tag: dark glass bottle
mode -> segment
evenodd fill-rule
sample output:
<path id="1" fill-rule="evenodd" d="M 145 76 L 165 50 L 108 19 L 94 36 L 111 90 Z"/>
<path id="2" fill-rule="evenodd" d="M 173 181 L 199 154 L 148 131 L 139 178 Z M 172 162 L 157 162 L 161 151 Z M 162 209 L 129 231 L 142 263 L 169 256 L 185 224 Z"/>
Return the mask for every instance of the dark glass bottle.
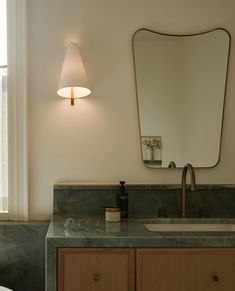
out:
<path id="1" fill-rule="evenodd" d="M 128 218 L 128 193 L 126 191 L 125 185 L 125 181 L 120 181 L 120 186 L 119 191 L 116 196 L 116 203 L 119 208 L 120 208 L 121 212 L 121 218 Z"/>

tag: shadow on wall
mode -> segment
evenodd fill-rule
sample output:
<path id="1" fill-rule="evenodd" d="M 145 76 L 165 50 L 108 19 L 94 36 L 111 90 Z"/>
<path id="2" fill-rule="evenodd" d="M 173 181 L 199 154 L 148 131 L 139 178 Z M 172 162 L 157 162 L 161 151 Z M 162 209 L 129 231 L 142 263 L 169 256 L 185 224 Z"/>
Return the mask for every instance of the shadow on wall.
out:
<path id="1" fill-rule="evenodd" d="M 4 286 L 16 291 L 45 291 L 45 238 L 48 227 L 48 223 L 8 223 L 0 225 L 0 286 Z"/>

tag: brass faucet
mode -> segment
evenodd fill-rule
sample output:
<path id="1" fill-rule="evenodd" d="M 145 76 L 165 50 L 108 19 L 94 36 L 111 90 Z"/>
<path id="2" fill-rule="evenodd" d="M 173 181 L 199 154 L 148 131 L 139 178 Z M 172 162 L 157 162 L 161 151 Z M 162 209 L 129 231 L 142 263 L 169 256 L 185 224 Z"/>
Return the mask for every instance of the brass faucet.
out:
<path id="1" fill-rule="evenodd" d="M 188 163 L 188 164 L 185 165 L 182 172 L 182 180 L 181 184 L 182 190 L 182 202 L 181 217 L 184 218 L 186 217 L 186 180 L 187 172 L 188 170 L 190 174 L 191 184 L 191 191 L 195 191 L 196 189 L 196 182 L 195 173 L 194 169 L 192 165 Z"/>

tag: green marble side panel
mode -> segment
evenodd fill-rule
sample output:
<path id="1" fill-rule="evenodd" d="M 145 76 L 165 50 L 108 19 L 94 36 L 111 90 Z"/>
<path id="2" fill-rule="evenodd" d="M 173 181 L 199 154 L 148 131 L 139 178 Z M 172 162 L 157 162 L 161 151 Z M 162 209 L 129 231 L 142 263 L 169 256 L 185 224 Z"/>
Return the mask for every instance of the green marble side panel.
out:
<path id="1" fill-rule="evenodd" d="M 57 246 L 52 243 L 54 242 L 47 239 L 46 242 L 46 283 L 45 290 L 57 290 L 57 250 Z"/>
<path id="2" fill-rule="evenodd" d="M 0 286 L 5 286 L 15 291 L 45 291 L 45 239 L 48 227 L 48 222 L 42 223 L 22 223 L 6 222 L 8 223 L 1 222 L 0 225 Z"/>

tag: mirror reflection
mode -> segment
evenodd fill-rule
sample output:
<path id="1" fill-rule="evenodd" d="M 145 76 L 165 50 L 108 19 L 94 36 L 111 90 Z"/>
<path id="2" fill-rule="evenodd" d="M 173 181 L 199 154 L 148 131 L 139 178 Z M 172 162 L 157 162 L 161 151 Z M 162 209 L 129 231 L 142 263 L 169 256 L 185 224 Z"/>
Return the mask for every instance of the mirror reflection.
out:
<path id="1" fill-rule="evenodd" d="M 218 29 L 205 33 L 195 35 L 183 36 L 164 35 L 145 29 L 141 29 L 134 34 L 133 41 L 133 47 L 138 104 L 140 133 L 141 137 L 142 155 L 145 164 L 150 167 L 159 167 L 166 168 L 183 167 L 186 163 L 190 163 L 196 167 L 211 167 L 216 165 L 219 159 L 221 139 L 224 102 L 230 40 L 229 34 L 224 29 Z"/>

